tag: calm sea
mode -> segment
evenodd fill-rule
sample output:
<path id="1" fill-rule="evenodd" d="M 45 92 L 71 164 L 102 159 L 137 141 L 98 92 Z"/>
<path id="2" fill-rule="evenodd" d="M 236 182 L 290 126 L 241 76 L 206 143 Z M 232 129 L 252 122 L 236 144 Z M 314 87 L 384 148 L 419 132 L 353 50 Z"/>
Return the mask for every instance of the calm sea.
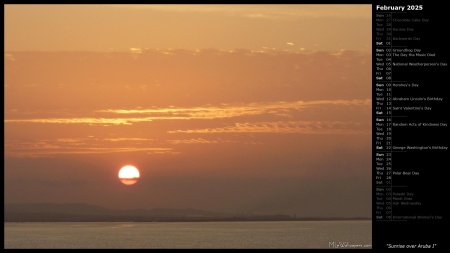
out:
<path id="1" fill-rule="evenodd" d="M 61 222 L 56 223 L 38 222 L 15 223 L 11 222 L 4 223 L 4 238 L 5 248 L 93 248 L 97 249 L 104 248 L 371 248 L 372 234 L 372 221 L 283 221 L 281 222 L 147 222 Z"/>

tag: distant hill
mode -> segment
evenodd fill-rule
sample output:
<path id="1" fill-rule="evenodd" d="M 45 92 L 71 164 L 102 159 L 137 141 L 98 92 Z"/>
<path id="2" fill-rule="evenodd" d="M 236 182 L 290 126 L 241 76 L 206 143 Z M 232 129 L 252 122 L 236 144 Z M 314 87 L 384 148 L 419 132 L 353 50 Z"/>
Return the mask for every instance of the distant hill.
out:
<path id="1" fill-rule="evenodd" d="M 4 221 L 7 222 L 109 222 L 119 221 L 128 222 L 144 222 L 167 221 L 267 221 L 298 220 L 343 220 L 344 218 L 317 218 L 312 217 L 302 218 L 295 218 L 285 214 L 263 215 L 248 214 L 246 215 L 235 215 L 195 209 L 171 209 L 157 208 L 149 210 L 142 209 L 124 210 L 120 210 L 110 209 L 94 205 L 78 203 L 66 204 L 42 203 L 32 203 L 30 204 L 5 204 L 4 209 Z M 358 217 L 354 218 L 345 218 L 346 219 L 361 219 L 370 220 L 370 218 Z"/>
<path id="2" fill-rule="evenodd" d="M 115 210 L 93 205 L 79 203 L 67 204 L 41 203 L 34 203 L 30 204 L 5 204 L 4 211 L 5 221 L 156 221 L 176 219 L 177 220 L 194 219 L 207 219 L 224 217 L 224 214 L 216 213 L 202 210 L 192 209 L 168 209 L 158 208 L 150 210 L 139 209 L 127 210 Z"/>
<path id="3" fill-rule="evenodd" d="M 42 203 L 33 203 L 31 204 L 5 204 L 4 209 L 5 213 L 64 213 L 68 214 L 91 215 L 113 213 L 115 212 L 113 210 L 98 206 L 86 204 L 80 204 L 76 203 L 70 204 L 64 204 Z"/>

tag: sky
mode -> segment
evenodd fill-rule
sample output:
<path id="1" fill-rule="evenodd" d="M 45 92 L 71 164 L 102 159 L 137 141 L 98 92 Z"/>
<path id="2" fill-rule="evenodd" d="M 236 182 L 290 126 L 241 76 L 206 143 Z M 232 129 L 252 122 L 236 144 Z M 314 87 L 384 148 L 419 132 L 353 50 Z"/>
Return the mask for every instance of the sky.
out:
<path id="1" fill-rule="evenodd" d="M 234 213 L 283 214 L 302 216 L 371 216 L 371 5 L 5 5 L 4 97 L 5 203 L 84 203 L 119 209 L 152 208 L 193 208 Z M 135 185 L 123 185 L 117 177 L 119 169 L 126 165 L 135 165 L 140 171 L 141 177 Z"/>

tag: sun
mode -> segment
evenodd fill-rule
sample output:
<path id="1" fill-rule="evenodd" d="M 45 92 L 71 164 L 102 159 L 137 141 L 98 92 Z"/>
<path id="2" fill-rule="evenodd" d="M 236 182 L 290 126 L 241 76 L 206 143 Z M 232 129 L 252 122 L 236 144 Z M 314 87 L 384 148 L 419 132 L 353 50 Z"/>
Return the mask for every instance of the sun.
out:
<path id="1" fill-rule="evenodd" d="M 136 183 L 140 176 L 140 172 L 139 171 L 136 167 L 129 165 L 128 165 L 121 168 L 118 174 L 118 177 L 123 184 L 128 185 L 132 185 Z"/>

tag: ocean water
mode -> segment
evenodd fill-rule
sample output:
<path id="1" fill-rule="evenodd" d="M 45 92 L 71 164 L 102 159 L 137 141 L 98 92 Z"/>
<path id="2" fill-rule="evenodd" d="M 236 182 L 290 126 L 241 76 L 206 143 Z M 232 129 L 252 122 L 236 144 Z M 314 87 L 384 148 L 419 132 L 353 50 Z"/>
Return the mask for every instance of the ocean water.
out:
<path id="1" fill-rule="evenodd" d="M 372 221 L 273 221 L 261 222 L 256 222 L 59 222 L 55 223 L 47 222 L 28 222 L 22 223 L 8 222 L 4 223 L 4 248 L 78 248 L 83 249 L 91 248 L 95 249 L 118 248 L 208 248 L 294 248 L 298 249 L 307 248 L 371 248 L 372 234 Z"/>

